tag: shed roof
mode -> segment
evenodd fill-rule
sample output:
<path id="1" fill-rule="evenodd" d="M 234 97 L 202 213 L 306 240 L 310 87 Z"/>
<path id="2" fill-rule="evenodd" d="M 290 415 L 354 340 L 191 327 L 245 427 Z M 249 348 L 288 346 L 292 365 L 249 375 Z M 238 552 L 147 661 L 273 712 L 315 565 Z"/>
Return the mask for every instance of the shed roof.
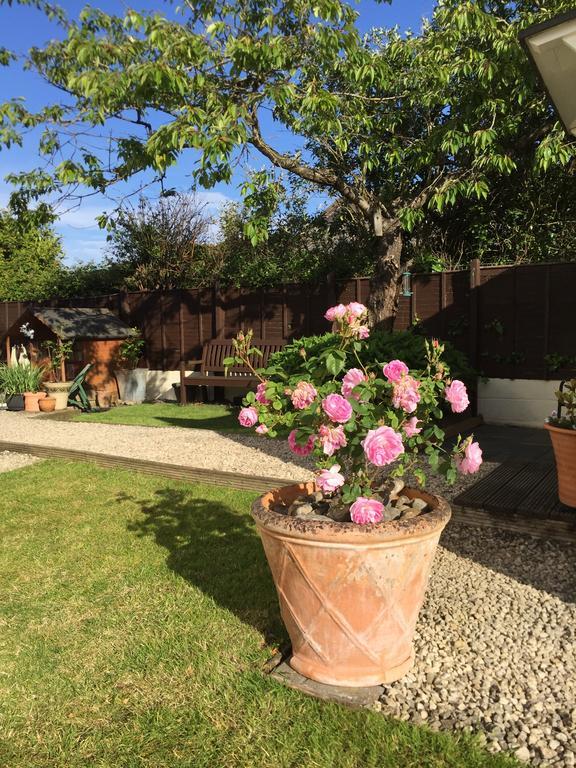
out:
<path id="1" fill-rule="evenodd" d="M 133 329 L 108 309 L 98 308 L 65 307 L 59 308 L 29 307 L 12 327 L 14 328 L 26 320 L 26 317 L 32 316 L 41 322 L 63 340 L 80 339 L 120 339 L 129 337 L 133 335 Z"/>

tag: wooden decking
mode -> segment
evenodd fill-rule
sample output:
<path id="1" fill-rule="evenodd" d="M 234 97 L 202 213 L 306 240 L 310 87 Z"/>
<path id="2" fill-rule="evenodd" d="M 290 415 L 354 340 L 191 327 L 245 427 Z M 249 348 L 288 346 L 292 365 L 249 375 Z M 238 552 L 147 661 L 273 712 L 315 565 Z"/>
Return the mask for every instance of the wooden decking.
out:
<path id="1" fill-rule="evenodd" d="M 483 510 L 496 516 L 504 518 L 520 516 L 527 518 L 552 521 L 564 521 L 576 525 L 576 509 L 567 507 L 559 503 L 555 465 L 550 463 L 507 460 L 484 478 L 453 499 L 453 506 L 469 509 Z"/>

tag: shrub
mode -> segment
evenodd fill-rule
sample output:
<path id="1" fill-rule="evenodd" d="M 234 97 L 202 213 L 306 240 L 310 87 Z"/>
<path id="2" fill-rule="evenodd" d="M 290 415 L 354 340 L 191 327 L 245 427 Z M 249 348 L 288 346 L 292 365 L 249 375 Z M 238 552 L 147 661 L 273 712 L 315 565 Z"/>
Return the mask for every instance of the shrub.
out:
<path id="1" fill-rule="evenodd" d="M 426 338 L 412 330 L 394 332 L 373 331 L 358 351 L 348 346 L 346 353 L 345 369 L 358 366 L 358 359 L 364 366 L 371 366 L 377 361 L 385 361 L 395 359 L 403 360 L 411 370 L 425 370 L 427 363 Z M 289 376 L 310 373 L 310 362 L 315 360 L 334 345 L 337 334 L 327 333 L 320 336 L 305 337 L 295 340 L 270 357 L 268 367 L 262 372 L 266 379 L 283 372 Z M 444 348 L 443 361 L 453 377 L 464 380 L 470 380 L 476 375 L 464 355 L 448 342 L 441 342 Z"/>

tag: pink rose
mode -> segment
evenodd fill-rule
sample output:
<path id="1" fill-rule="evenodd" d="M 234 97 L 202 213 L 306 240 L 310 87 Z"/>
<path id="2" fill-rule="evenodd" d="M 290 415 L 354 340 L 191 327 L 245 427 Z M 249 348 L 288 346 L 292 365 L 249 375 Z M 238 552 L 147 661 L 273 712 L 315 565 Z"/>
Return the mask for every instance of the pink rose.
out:
<path id="1" fill-rule="evenodd" d="M 267 382 L 262 382 L 258 384 L 256 391 L 256 401 L 263 405 L 268 405 L 272 402 L 266 398 L 265 390 Z"/>
<path id="2" fill-rule="evenodd" d="M 345 478 L 340 472 L 340 465 L 335 464 L 329 469 L 324 469 L 320 471 L 316 478 L 316 485 L 323 493 L 332 493 L 342 486 L 345 482 Z"/>
<path id="3" fill-rule="evenodd" d="M 269 428 L 264 424 L 260 424 L 255 430 L 256 433 L 262 435 L 266 434 L 269 430 Z"/>
<path id="4" fill-rule="evenodd" d="M 314 448 L 315 440 L 315 435 L 310 435 L 306 443 L 304 444 L 297 442 L 297 430 L 295 429 L 290 432 L 288 439 L 288 444 L 293 453 L 302 456 L 306 456 L 310 454 Z"/>
<path id="5" fill-rule="evenodd" d="M 463 458 L 457 458 L 456 461 L 458 470 L 463 474 L 472 474 L 478 471 L 482 463 L 482 451 L 478 443 L 479 442 L 468 442 L 466 445 Z"/>
<path id="6" fill-rule="evenodd" d="M 348 371 L 343 377 L 341 391 L 343 396 L 348 397 L 352 397 L 357 400 L 361 399 L 359 394 L 353 394 L 354 388 L 368 379 L 361 369 L 353 368 Z"/>
<path id="7" fill-rule="evenodd" d="M 422 430 L 422 428 L 417 428 L 418 418 L 415 416 L 404 422 L 403 429 L 407 437 L 410 438 L 420 433 Z"/>
<path id="8" fill-rule="evenodd" d="M 343 304 L 339 304 L 328 309 L 324 315 L 325 319 L 331 322 L 342 319 L 346 313 L 346 308 Z"/>
<path id="9" fill-rule="evenodd" d="M 352 417 L 352 407 L 348 400 L 341 395 L 337 394 L 331 394 L 322 400 L 322 407 L 327 416 L 334 422 L 345 423 Z"/>
<path id="10" fill-rule="evenodd" d="M 374 466 L 383 466 L 392 463 L 404 452 L 404 448 L 401 436 L 390 427 L 386 426 L 382 426 L 374 430 L 370 430 L 362 443 L 366 457 Z"/>
<path id="11" fill-rule="evenodd" d="M 310 383 L 300 380 L 292 393 L 291 398 L 293 405 L 296 409 L 302 410 L 308 407 L 314 400 L 317 395 L 317 391 Z"/>
<path id="12" fill-rule="evenodd" d="M 368 310 L 366 306 L 358 302 L 350 302 L 346 308 L 349 314 L 350 315 L 356 318 L 360 318 L 366 314 Z"/>
<path id="13" fill-rule="evenodd" d="M 469 399 L 467 393 L 466 387 L 463 382 L 457 380 L 453 380 L 450 385 L 446 387 L 445 394 L 446 399 L 451 405 L 452 411 L 456 413 L 463 412 L 469 405 Z"/>
<path id="14" fill-rule="evenodd" d="M 383 368 L 383 374 L 388 380 L 394 383 L 399 382 L 403 376 L 409 373 L 408 366 L 403 362 L 397 359 L 389 362 Z"/>
<path id="15" fill-rule="evenodd" d="M 363 497 L 358 497 L 354 503 L 350 506 L 350 515 L 353 522 L 362 525 L 378 523 L 382 519 L 383 515 L 384 505 L 375 499 Z"/>
<path id="16" fill-rule="evenodd" d="M 347 445 L 346 437 L 342 426 L 333 427 L 325 425 L 321 425 L 319 429 L 319 440 L 323 447 L 323 451 L 325 455 L 332 456 L 338 449 Z"/>
<path id="17" fill-rule="evenodd" d="M 370 334 L 370 331 L 367 325 L 362 325 L 358 327 L 356 332 L 357 334 L 358 339 L 363 340 L 368 338 Z"/>
<path id="18" fill-rule="evenodd" d="M 245 427 L 252 427 L 258 420 L 258 413 L 254 407 L 245 407 L 240 410 L 238 418 L 240 424 Z"/>
<path id="19" fill-rule="evenodd" d="M 392 403 L 395 408 L 402 408 L 405 412 L 410 413 L 414 412 L 420 400 L 420 395 L 418 391 L 420 385 L 419 382 L 409 375 L 403 375 L 399 382 L 394 383 L 392 399 Z"/>

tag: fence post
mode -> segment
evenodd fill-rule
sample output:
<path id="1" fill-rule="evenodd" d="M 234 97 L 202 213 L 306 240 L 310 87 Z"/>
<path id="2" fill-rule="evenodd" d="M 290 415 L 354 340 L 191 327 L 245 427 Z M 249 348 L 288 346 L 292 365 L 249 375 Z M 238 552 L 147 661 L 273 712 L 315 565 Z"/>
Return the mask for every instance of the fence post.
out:
<path id="1" fill-rule="evenodd" d="M 479 299 L 479 291 L 481 283 L 480 268 L 480 260 L 476 258 L 470 261 L 469 286 L 470 291 L 469 308 L 469 357 L 470 365 L 477 370 L 478 367 L 478 343 Z M 478 387 L 475 380 L 472 393 L 472 404 L 473 414 L 477 416 L 478 408 Z"/>
<path id="2" fill-rule="evenodd" d="M 212 295 L 213 314 L 214 330 L 214 338 L 223 338 L 224 334 L 225 318 L 225 312 L 222 305 L 222 296 L 218 282 L 213 284 Z"/>

